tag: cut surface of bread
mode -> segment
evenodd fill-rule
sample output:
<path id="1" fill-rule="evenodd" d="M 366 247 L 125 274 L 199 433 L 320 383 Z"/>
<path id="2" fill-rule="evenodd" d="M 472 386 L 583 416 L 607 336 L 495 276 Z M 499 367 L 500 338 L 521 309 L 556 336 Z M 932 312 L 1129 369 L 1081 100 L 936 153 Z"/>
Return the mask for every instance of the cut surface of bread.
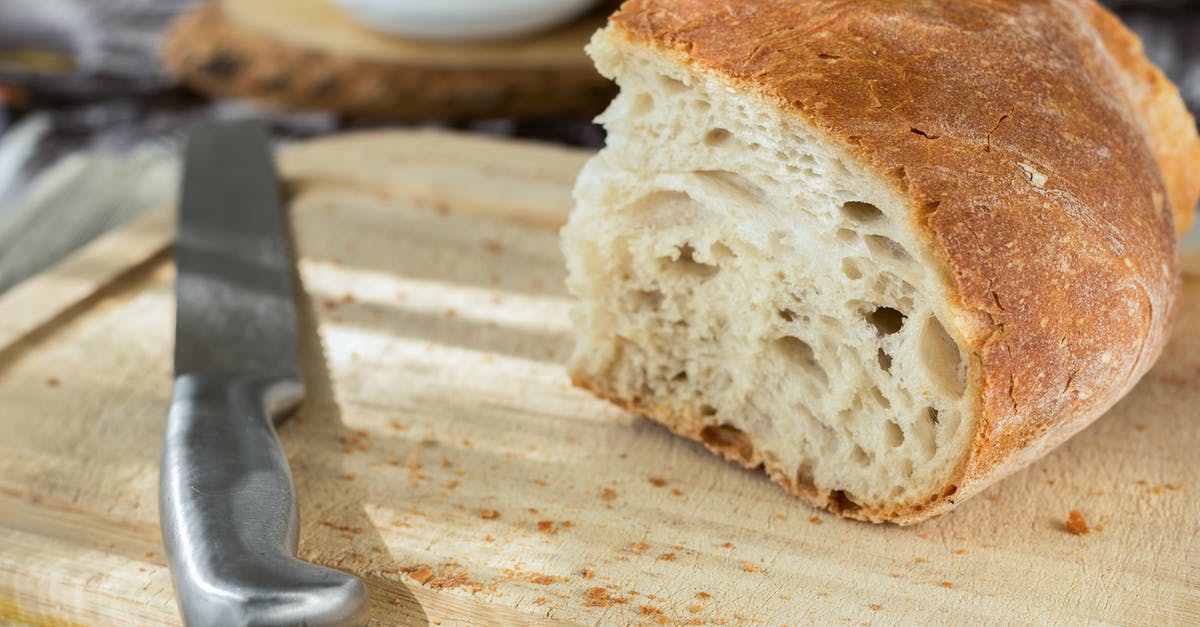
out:
<path id="1" fill-rule="evenodd" d="M 858 519 L 909 523 L 946 510 L 988 483 L 1035 458 L 1091 421 L 1132 386 L 1161 350 L 1176 276 L 1170 208 L 1151 142 L 1143 139 L 1138 155 L 1158 198 L 1113 199 L 1129 205 L 1076 216 L 1081 222 L 1127 211 L 1141 228 L 1124 236 L 1068 226 L 1036 215 L 1076 210 L 1070 202 L 1043 202 L 1063 172 L 1062 155 L 1019 155 L 1002 141 L 978 146 L 979 160 L 997 162 L 1017 174 L 1028 188 L 1005 198 L 1004 186 L 964 160 L 958 172 L 946 170 L 960 142 L 950 124 L 899 120 L 868 105 L 856 120 L 853 102 L 839 103 L 838 91 L 870 92 L 882 106 L 891 86 L 875 68 L 898 62 L 870 36 L 855 35 L 861 61 L 838 69 L 854 52 L 795 51 L 770 25 L 786 21 L 812 42 L 864 17 L 792 15 L 812 3 L 748 3 L 746 14 L 715 29 L 708 2 L 629 2 L 589 47 L 599 69 L 622 89 L 601 120 L 609 131 L 607 147 L 583 169 L 576 186 L 576 208 L 563 234 L 579 342 L 570 367 L 575 383 L 750 467 L 762 466 L 772 478 L 810 503 Z M 1090 263 L 1061 255 L 1013 262 L 1019 236 L 1092 248 Z M 958 233 L 938 226 L 957 209 L 959 199 L 986 224 Z M 823 72 L 808 89 L 830 86 L 811 103 L 791 92 L 795 76 Z M 1030 290 L 1059 290 L 1067 295 L 1032 303 Z M 991 270 L 1026 274 L 1023 282 L 991 280 Z M 878 12 L 897 19 L 918 19 L 886 7 Z M 1100 311 L 1078 311 L 1079 304 L 1094 304 Z M 1085 315 L 1093 320 L 1064 331 Z"/>

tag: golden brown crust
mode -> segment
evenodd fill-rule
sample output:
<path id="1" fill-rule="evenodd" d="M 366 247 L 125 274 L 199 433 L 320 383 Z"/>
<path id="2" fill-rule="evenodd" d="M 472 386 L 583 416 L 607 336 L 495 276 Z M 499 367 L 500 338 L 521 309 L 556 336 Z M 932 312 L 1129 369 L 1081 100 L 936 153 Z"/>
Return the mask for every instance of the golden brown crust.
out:
<path id="1" fill-rule="evenodd" d="M 1151 145 L 1162 172 L 1173 211 L 1177 234 L 1182 235 L 1192 225 L 1197 199 L 1200 195 L 1200 143 L 1196 139 L 1195 121 L 1188 112 L 1175 86 L 1144 57 L 1141 42 L 1113 14 L 1097 4 L 1080 0 L 1081 5 L 1116 63 L 1123 79 L 1122 90 L 1145 125 Z"/>
<path id="2" fill-rule="evenodd" d="M 894 185 L 909 201 L 912 220 L 947 266 L 960 339 L 969 352 L 979 380 L 973 447 L 937 502 L 922 509 L 859 511 L 854 517 L 912 522 L 944 509 L 1034 459 L 1091 422 L 1132 387 L 1159 354 L 1166 337 L 1178 275 L 1172 206 L 1184 214 L 1195 202 L 1200 143 L 1176 93 L 1138 53 L 1135 38 L 1090 0 L 893 2 L 889 0 L 776 0 L 733 5 L 712 0 L 629 0 L 609 21 L 634 44 L 649 46 L 806 120 Z M 636 407 L 688 435 L 693 429 L 678 409 Z"/>

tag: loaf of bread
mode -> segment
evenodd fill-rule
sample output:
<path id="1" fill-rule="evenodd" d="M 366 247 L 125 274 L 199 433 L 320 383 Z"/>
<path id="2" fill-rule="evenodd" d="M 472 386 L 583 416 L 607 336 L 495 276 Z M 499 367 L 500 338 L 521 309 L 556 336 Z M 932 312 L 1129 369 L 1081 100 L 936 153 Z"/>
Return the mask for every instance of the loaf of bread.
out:
<path id="1" fill-rule="evenodd" d="M 982 488 L 1028 464 L 1092 422 L 1132 388 L 1159 355 L 1167 336 L 1178 280 L 1176 234 L 1187 226 L 1200 189 L 1200 140 L 1176 90 L 1144 57 L 1137 39 L 1093 0 L 1002 1 L 628 0 L 588 48 L 601 72 L 617 81 L 621 92 L 600 119 L 608 130 L 607 146 L 583 169 L 575 189 L 576 207 L 563 234 L 579 344 L 569 365 L 574 383 L 749 467 L 758 467 L 806 502 L 861 521 L 912 523 L 946 511 Z"/>

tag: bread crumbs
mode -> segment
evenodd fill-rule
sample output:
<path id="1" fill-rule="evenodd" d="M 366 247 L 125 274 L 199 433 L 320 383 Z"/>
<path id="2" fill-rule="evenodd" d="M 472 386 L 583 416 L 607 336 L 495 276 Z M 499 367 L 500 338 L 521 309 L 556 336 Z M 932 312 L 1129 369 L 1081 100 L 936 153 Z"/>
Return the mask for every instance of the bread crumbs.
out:
<path id="1" fill-rule="evenodd" d="M 592 587 L 587 591 L 585 605 L 587 607 L 608 607 L 615 604 L 623 604 L 628 602 L 628 598 L 618 597 L 613 597 L 604 587 Z"/>
<path id="2" fill-rule="evenodd" d="M 537 522 L 538 531 L 548 534 L 557 534 L 557 527 L 555 522 L 550 520 L 542 520 Z"/>
<path id="3" fill-rule="evenodd" d="M 45 381 L 46 386 L 51 387 L 58 387 L 60 384 L 60 379 L 56 377 L 51 376 L 46 378 Z"/>
<path id="4" fill-rule="evenodd" d="M 655 487 L 662 487 L 666 485 L 666 481 L 663 478 L 656 476 L 648 478 L 649 483 Z"/>
<path id="5" fill-rule="evenodd" d="M 687 606 L 686 610 L 692 613 L 697 613 L 703 610 L 703 606 L 696 604 L 698 605 L 693 605 Z"/>
<path id="6" fill-rule="evenodd" d="M 959 548 L 961 549 L 957 549 L 953 552 L 957 555 L 962 555 L 967 553 L 966 549 L 965 549 Z"/>
<path id="7" fill-rule="evenodd" d="M 616 491 L 610 488 L 605 488 L 600 495 L 600 499 L 606 501 L 610 501 L 616 498 L 617 494 Z"/>
<path id="8" fill-rule="evenodd" d="M 822 524 L 822 520 L 818 517 L 814 516 L 809 519 L 810 524 L 818 525 Z"/>
<path id="9" fill-rule="evenodd" d="M 663 553 L 657 558 L 662 561 L 674 561 L 677 554 L 668 552 L 669 553 Z"/>
<path id="10" fill-rule="evenodd" d="M 630 551 L 635 555 L 639 555 L 643 553 L 649 546 L 644 542 L 638 542 L 631 546 Z"/>
<path id="11" fill-rule="evenodd" d="M 942 581 L 940 585 L 944 588 L 951 589 L 954 587 L 953 583 L 949 581 Z"/>
<path id="12" fill-rule="evenodd" d="M 706 592 L 702 591 L 699 591 L 696 596 L 702 600 L 706 600 L 712 598 L 712 595 Z"/>
<path id="13" fill-rule="evenodd" d="M 672 490 L 671 488 L 670 494 L 674 496 L 682 496 L 683 494 L 682 490 L 681 490 L 677 488 L 673 488 Z"/>
<path id="14" fill-rule="evenodd" d="M 426 565 L 420 565 L 409 573 L 410 578 L 411 577 L 419 583 L 423 585 L 432 579 L 433 575 L 432 569 Z"/>
<path id="15" fill-rule="evenodd" d="M 535 605 L 539 606 L 545 604 L 548 600 L 544 597 L 540 597 L 536 599 L 535 599 L 533 603 Z"/>
<path id="16" fill-rule="evenodd" d="M 485 508 L 480 511 L 480 518 L 490 520 L 498 518 L 500 514 L 497 510 L 490 508 Z"/>
<path id="17" fill-rule="evenodd" d="M 926 559 L 921 557 L 917 557 L 914 561 L 915 564 L 924 564 L 929 562 Z"/>
<path id="18" fill-rule="evenodd" d="M 881 611 L 883 608 L 883 606 L 879 604 L 870 604 L 869 607 L 872 611 Z"/>
<path id="19" fill-rule="evenodd" d="M 1074 535 L 1087 535 L 1090 531 L 1088 524 L 1082 514 L 1077 510 L 1071 510 L 1065 523 L 1065 530 Z"/>
<path id="20" fill-rule="evenodd" d="M 758 571 L 758 567 L 748 562 L 742 562 L 741 566 L 742 570 L 748 573 L 753 573 Z"/>

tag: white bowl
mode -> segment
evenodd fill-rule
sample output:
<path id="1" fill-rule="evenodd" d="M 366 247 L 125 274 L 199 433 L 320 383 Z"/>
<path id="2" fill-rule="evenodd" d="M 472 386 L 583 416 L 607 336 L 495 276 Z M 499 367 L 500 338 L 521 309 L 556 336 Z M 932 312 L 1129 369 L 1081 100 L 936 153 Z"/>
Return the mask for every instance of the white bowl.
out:
<path id="1" fill-rule="evenodd" d="M 528 34 L 563 24 L 579 16 L 596 4 L 598 0 L 334 0 L 354 19 L 367 27 L 393 34 L 416 38 L 455 41 L 505 38 Z"/>

